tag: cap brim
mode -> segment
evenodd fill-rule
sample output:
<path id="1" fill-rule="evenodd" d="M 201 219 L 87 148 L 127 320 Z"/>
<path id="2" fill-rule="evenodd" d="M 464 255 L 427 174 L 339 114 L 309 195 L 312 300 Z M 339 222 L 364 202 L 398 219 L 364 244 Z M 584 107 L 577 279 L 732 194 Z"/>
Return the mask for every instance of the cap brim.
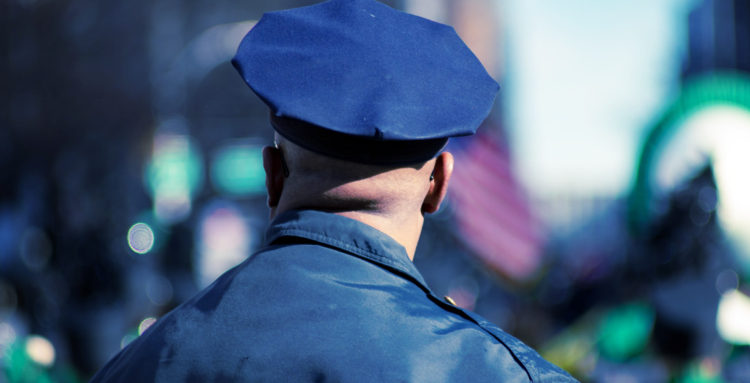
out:
<path id="1" fill-rule="evenodd" d="M 361 163 L 379 165 L 396 165 L 409 164 L 427 161 L 439 154 L 448 142 L 448 138 L 440 138 L 424 140 L 381 140 L 344 134 L 296 119 L 276 116 L 271 114 L 270 121 L 275 130 L 284 137 L 299 146 L 314 152 L 331 157 Z"/>

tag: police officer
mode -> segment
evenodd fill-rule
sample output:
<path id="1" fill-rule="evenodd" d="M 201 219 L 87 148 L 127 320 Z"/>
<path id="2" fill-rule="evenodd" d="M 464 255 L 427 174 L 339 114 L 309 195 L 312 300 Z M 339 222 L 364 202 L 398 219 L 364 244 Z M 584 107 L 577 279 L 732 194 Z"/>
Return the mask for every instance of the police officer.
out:
<path id="1" fill-rule="evenodd" d="M 433 294 L 412 262 L 425 214 L 436 212 L 444 198 L 453 168 L 452 154 L 442 151 L 449 137 L 472 134 L 488 114 L 499 87 L 450 27 L 398 11 L 373 0 L 333 0 L 312 6 L 265 14 L 243 40 L 233 61 L 244 80 L 269 107 L 277 145 L 264 148 L 263 156 L 271 219 L 264 246 L 201 293 L 162 318 L 115 357 L 94 377 L 93 382 L 320 382 L 329 381 L 374 382 L 573 382 L 568 374 L 541 358 L 535 351 L 477 315 L 449 304 Z"/>

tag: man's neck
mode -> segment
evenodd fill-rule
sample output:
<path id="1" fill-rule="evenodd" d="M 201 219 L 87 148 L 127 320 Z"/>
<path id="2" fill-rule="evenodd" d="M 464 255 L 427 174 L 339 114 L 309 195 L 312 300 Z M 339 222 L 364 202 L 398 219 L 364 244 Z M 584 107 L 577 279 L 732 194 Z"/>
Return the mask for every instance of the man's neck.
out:
<path id="1" fill-rule="evenodd" d="M 300 209 L 308 209 L 325 211 L 347 217 L 366 224 L 388 235 L 404 247 L 410 259 L 413 259 L 422 229 L 424 218 L 416 202 L 410 203 L 409 199 L 384 186 L 385 182 L 378 184 L 367 181 L 359 181 L 328 187 L 323 183 L 313 184 L 295 185 L 284 190 L 278 204 L 272 211 L 273 215 L 289 210 Z"/>
<path id="2" fill-rule="evenodd" d="M 419 215 L 410 219 L 398 219 L 389 216 L 359 211 L 345 211 L 333 213 L 350 218 L 366 224 L 386 234 L 395 240 L 404 247 L 410 260 L 413 260 L 424 221 L 423 217 Z"/>

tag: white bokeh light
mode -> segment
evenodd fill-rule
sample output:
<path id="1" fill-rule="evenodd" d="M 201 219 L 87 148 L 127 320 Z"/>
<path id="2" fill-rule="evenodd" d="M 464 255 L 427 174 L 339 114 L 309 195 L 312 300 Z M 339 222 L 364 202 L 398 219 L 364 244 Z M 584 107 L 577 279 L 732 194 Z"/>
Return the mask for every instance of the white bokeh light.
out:
<path id="1" fill-rule="evenodd" d="M 723 294 L 719 304 L 717 316 L 717 329 L 722 338 L 731 343 L 741 345 L 750 345 L 750 297 L 735 289 Z"/>
<path id="2" fill-rule="evenodd" d="M 747 197 L 750 193 L 750 179 L 747 175 L 747 167 L 750 163 L 750 112 L 742 108 L 730 105 L 717 104 L 698 111 L 687 119 L 666 145 L 660 157 L 655 180 L 658 190 L 671 190 L 693 174 L 697 168 L 704 165 L 708 162 L 712 163 L 718 194 L 717 212 L 721 227 L 737 247 L 741 261 L 750 265 L 750 201 Z"/>
<path id="3" fill-rule="evenodd" d="M 30 359 L 42 366 L 49 367 L 53 365 L 56 357 L 56 355 L 54 347 L 50 341 L 43 337 L 38 335 L 32 335 L 27 338 L 25 345 L 25 350 Z"/>
<path id="4" fill-rule="evenodd" d="M 155 236 L 151 227 L 145 223 L 140 222 L 131 226 L 128 232 L 127 237 L 128 245 L 132 251 L 138 254 L 146 254 L 152 249 L 155 241 Z"/>

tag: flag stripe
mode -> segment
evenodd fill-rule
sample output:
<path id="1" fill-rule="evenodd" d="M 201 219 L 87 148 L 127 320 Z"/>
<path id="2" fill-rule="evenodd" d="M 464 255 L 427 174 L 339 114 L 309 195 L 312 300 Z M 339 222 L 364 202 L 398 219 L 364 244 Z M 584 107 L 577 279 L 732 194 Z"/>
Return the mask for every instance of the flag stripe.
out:
<path id="1" fill-rule="evenodd" d="M 514 174 L 507 149 L 491 136 L 479 133 L 474 139 L 455 151 L 456 163 L 450 187 L 450 196 L 463 242 L 485 263 L 500 272 L 514 278 L 523 279 L 532 274 L 540 264 L 540 237 L 526 198 Z"/>

